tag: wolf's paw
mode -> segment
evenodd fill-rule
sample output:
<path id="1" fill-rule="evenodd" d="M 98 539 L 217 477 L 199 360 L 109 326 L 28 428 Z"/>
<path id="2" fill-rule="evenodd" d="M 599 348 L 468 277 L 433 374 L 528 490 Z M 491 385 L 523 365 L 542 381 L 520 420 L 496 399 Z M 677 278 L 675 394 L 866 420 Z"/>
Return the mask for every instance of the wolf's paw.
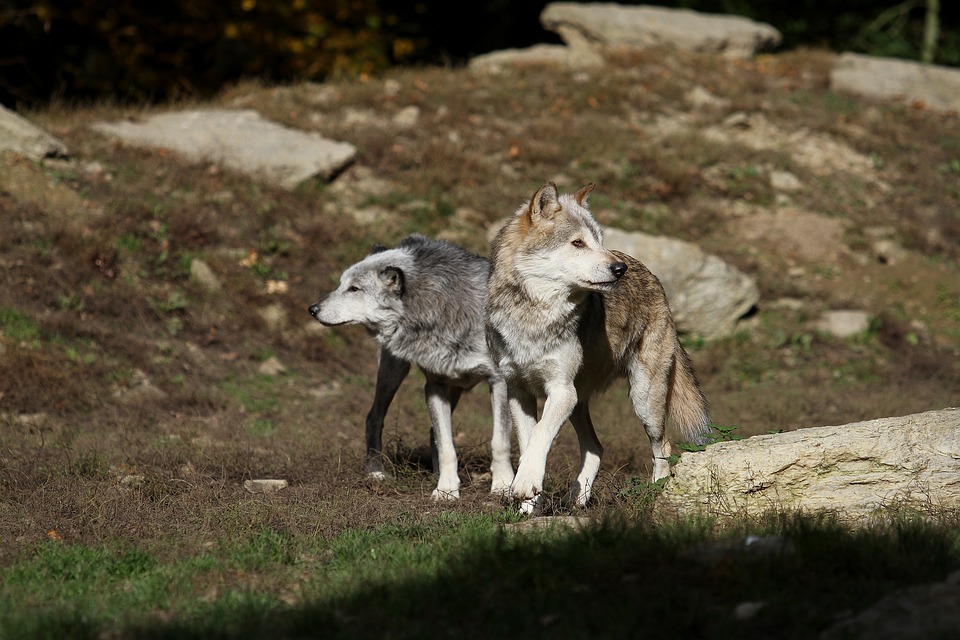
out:
<path id="1" fill-rule="evenodd" d="M 591 497 L 590 485 L 585 483 L 582 485 L 578 480 L 572 484 L 569 492 L 563 502 L 567 506 L 572 506 L 578 508 L 582 508 L 586 507 Z"/>
<path id="2" fill-rule="evenodd" d="M 509 496 L 511 491 L 511 486 L 514 479 L 514 475 L 511 468 L 508 472 L 496 472 L 492 474 L 491 489 L 491 494 L 506 496 Z"/>
<path id="3" fill-rule="evenodd" d="M 671 476 L 671 471 L 669 461 L 663 458 L 655 457 L 653 461 L 653 466 L 652 481 L 655 482 L 663 478 L 667 478 Z"/>
<path id="4" fill-rule="evenodd" d="M 460 497 L 459 489 L 442 490 L 439 487 L 432 492 L 432 498 L 435 502 L 454 501 L 458 500 Z"/>
<path id="5" fill-rule="evenodd" d="M 514 498 L 521 500 L 525 500 L 534 498 L 542 492 L 542 478 L 538 479 L 520 469 L 517 473 L 511 485 L 511 492 Z"/>
<path id="6" fill-rule="evenodd" d="M 519 508 L 520 514 L 529 516 L 538 515 L 543 511 L 543 498 L 542 494 L 538 494 L 536 497 L 524 500 L 520 503 Z"/>

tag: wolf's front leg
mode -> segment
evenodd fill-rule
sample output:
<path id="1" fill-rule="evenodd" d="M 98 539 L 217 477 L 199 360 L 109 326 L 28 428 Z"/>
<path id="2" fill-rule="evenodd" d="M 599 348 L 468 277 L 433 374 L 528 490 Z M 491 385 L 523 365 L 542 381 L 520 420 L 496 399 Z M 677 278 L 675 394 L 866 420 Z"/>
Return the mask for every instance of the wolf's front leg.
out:
<path id="1" fill-rule="evenodd" d="M 385 417 L 392 401 L 398 389 L 410 370 L 410 363 L 395 356 L 386 349 L 381 347 L 379 359 L 374 401 L 366 417 L 365 426 L 366 451 L 365 456 L 365 466 L 368 477 L 379 480 L 386 478 L 382 463 L 382 435 Z"/>
<path id="2" fill-rule="evenodd" d="M 457 458 L 453 440 L 452 430 L 451 407 L 458 390 L 442 382 L 428 380 L 425 386 L 425 398 L 431 422 L 436 454 L 435 472 L 439 473 L 438 484 L 432 495 L 434 500 L 455 500 L 460 497 L 459 492 L 460 482 L 457 471 Z"/>
<path id="3" fill-rule="evenodd" d="M 562 425 L 569 417 L 577 402 L 577 391 L 572 383 L 552 384 L 547 387 L 547 395 L 542 416 L 531 431 L 525 447 L 521 451 L 520 461 L 512 487 L 512 494 L 522 502 L 521 509 L 527 514 L 539 508 L 547 457 L 551 446 Z"/>

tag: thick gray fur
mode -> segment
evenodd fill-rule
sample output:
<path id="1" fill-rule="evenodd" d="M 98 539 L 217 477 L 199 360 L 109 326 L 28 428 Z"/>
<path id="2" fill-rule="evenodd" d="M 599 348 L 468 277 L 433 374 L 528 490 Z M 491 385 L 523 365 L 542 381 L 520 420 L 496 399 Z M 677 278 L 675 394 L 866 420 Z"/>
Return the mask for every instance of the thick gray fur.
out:
<path id="1" fill-rule="evenodd" d="M 514 478 L 510 456 L 510 423 L 505 384 L 490 356 L 485 339 L 483 304 L 489 269 L 489 261 L 454 244 L 413 233 L 392 250 L 377 246 L 369 255 L 343 272 L 339 287 L 309 309 L 311 314 L 324 325 L 362 324 L 380 344 L 380 358 L 374 400 L 366 419 L 366 466 L 369 476 L 383 478 L 382 435 L 384 418 L 396 392 L 414 363 L 426 375 L 425 396 L 431 421 L 435 471 L 440 475 L 434 499 L 448 499 L 460 497 L 456 455 L 453 443 L 451 415 L 463 391 L 485 380 L 490 385 L 493 414 L 492 459 L 492 492 L 507 492 Z"/>

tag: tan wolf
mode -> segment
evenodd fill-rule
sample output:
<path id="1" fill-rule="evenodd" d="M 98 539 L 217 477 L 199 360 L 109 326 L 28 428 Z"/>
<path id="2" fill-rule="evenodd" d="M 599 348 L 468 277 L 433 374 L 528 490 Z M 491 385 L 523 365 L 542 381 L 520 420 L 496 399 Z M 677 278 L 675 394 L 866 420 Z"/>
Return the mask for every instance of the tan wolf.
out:
<path id="1" fill-rule="evenodd" d="M 595 185 L 591 182 L 576 193 L 559 195 L 554 182 L 542 186 L 503 226 L 491 244 L 491 270 L 485 302 L 485 324 L 489 350 L 506 381 L 511 415 L 520 445 L 520 460 L 510 491 L 527 514 L 540 508 L 547 454 L 563 423 L 569 419 L 575 427 L 581 451 L 581 469 L 570 491 L 570 500 L 581 507 L 588 502 L 603 452 L 589 415 L 588 400 L 620 377 L 628 378 L 630 401 L 650 440 L 653 453 L 653 480 L 669 476 L 669 442 L 664 438 L 666 414 L 670 415 L 684 439 L 702 444 L 711 428 L 707 404 L 687 353 L 679 342 L 665 293 L 658 279 L 636 258 L 603 247 L 601 229 L 587 208 L 587 200 Z M 537 420 L 537 398 L 545 398 L 542 416 Z"/>

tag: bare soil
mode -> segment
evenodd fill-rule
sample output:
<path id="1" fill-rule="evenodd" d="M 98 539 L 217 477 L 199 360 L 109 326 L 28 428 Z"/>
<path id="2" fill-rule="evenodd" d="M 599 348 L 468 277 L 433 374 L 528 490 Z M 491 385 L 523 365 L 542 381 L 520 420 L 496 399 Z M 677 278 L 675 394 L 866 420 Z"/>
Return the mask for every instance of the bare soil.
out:
<path id="1" fill-rule="evenodd" d="M 800 51 L 736 62 L 685 54 L 656 52 L 620 57 L 598 72 L 527 68 L 488 77 L 460 69 L 405 69 L 380 77 L 318 85 L 232 87 L 210 105 L 259 109 L 266 117 L 357 145 L 358 161 L 330 185 L 309 184 L 287 193 L 209 164 L 191 164 L 164 150 L 128 149 L 90 130 L 91 123 L 196 104 L 163 105 L 134 110 L 107 105 L 59 105 L 28 116 L 69 145 L 71 159 L 37 164 L 6 154 L 0 161 L 0 475 L 0 560 L 49 538 L 95 544 L 113 540 L 137 541 L 177 556 L 266 525 L 303 535 L 331 536 L 348 527 L 373 526 L 411 512 L 501 509 L 488 493 L 489 398 L 485 387 L 465 396 L 454 417 L 464 488 L 459 504 L 430 502 L 429 429 L 419 372 L 406 381 L 388 417 L 385 442 L 394 479 L 371 483 L 362 474 L 362 431 L 376 369 L 376 345 L 360 328 L 323 329 L 306 312 L 373 243 L 393 244 L 412 231 L 447 237 L 485 255 L 489 231 L 548 179 L 567 192 L 596 181 L 592 206 L 601 223 L 665 234 L 697 243 L 758 279 L 762 301 L 733 337 L 711 342 L 685 337 L 717 424 L 737 427 L 742 436 L 957 406 L 960 397 L 960 118 L 908 104 L 870 102 L 828 91 L 829 53 Z M 593 403 L 598 433 L 606 448 L 596 509 L 618 508 L 626 481 L 649 473 L 648 446 L 619 386 Z M 818 332 L 814 324 L 823 310 L 863 309 L 873 317 L 869 330 L 844 340 Z M 561 432 L 548 468 L 547 490 L 558 496 L 573 476 L 578 454 L 572 432 Z M 291 487 L 270 497 L 246 493 L 242 482 L 252 478 L 284 478 Z M 190 276 L 193 259 L 209 264 L 220 285 L 210 290 Z M 800 185 L 785 189 L 770 180 L 778 171 L 792 174 Z M 394 116 L 415 106 L 413 125 Z M 284 371 L 260 369 L 277 359 Z"/>

